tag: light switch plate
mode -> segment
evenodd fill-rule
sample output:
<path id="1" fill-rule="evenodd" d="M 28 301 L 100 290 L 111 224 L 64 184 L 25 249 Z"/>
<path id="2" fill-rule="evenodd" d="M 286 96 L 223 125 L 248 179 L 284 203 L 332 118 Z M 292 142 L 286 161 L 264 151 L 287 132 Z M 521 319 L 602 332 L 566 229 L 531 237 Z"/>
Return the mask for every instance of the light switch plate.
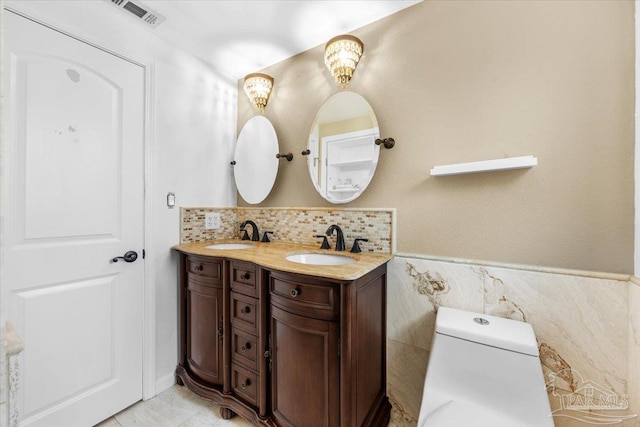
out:
<path id="1" fill-rule="evenodd" d="M 205 213 L 205 229 L 208 230 L 216 229 L 220 229 L 221 225 L 221 217 L 219 212 L 211 212 L 209 213 Z"/>

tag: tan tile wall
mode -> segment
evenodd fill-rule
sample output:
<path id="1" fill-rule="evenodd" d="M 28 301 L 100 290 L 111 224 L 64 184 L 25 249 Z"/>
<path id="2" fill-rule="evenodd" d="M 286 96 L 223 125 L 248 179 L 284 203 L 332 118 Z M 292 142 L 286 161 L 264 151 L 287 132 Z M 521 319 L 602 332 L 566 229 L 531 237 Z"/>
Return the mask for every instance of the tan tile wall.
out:
<path id="1" fill-rule="evenodd" d="M 640 333 L 633 331 L 638 305 L 631 293 L 640 287 L 627 281 L 574 275 L 561 272 L 553 273 L 412 257 L 396 254 L 388 265 L 387 292 L 387 391 L 393 407 L 390 425 L 397 427 L 415 427 L 418 420 L 437 310 L 442 306 L 529 322 L 534 329 L 540 350 L 540 360 L 556 427 L 590 426 L 595 420 L 612 422 L 613 416 L 632 417 L 615 426 L 638 427 L 640 422 L 634 415 L 638 414 L 640 399 L 638 395 L 638 362 L 628 363 L 634 351 L 638 354 L 640 347 Z M 628 411 L 596 410 L 581 412 L 562 408 L 560 396 L 579 396 L 589 380 L 622 402 L 628 398 Z M 597 390 L 591 405 L 599 399 Z M 635 297 L 640 299 L 640 291 Z"/>
<path id="2" fill-rule="evenodd" d="M 216 208 L 194 207 L 181 207 L 180 238 L 180 243 L 198 242 L 203 241 L 221 239 L 227 239 L 236 237 L 237 219 L 236 208 Z M 221 228 L 217 230 L 205 230 L 205 213 L 218 211 L 221 215 Z"/>
<path id="3" fill-rule="evenodd" d="M 282 241 L 320 246 L 322 239 L 314 236 L 326 233 L 327 228 L 333 224 L 339 225 L 343 231 L 347 248 L 349 250 L 355 238 L 368 238 L 369 242 L 361 242 L 361 247 L 364 252 L 395 253 L 395 209 L 361 209 L 315 208 L 199 208 L 182 208 L 181 235 L 181 243 L 195 242 L 208 240 L 230 238 L 240 238 L 239 224 L 246 220 L 252 220 L 258 225 L 261 235 L 265 231 L 275 231 L 269 238 L 273 241 Z M 221 212 L 222 226 L 220 230 L 204 230 L 205 212 Z M 331 246 L 335 247 L 335 236 L 329 238 Z"/>

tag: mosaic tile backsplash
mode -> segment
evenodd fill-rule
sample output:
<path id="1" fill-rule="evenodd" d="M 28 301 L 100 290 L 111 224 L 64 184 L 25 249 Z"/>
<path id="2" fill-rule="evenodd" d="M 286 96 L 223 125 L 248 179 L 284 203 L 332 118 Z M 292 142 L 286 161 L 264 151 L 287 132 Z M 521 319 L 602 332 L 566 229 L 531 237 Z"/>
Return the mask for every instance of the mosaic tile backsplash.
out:
<path id="1" fill-rule="evenodd" d="M 236 212 L 236 208 L 214 208 L 192 207 L 181 207 L 180 236 L 180 243 L 198 242 L 203 241 L 221 239 L 227 239 L 236 237 L 238 225 Z M 216 212 L 220 213 L 221 219 L 221 228 L 216 230 L 205 230 L 205 214 L 210 212 Z"/>
<path id="2" fill-rule="evenodd" d="M 360 242 L 362 252 L 395 253 L 394 233 L 396 209 L 348 209 L 324 208 L 224 208 L 183 207 L 181 211 L 181 243 L 195 242 L 218 239 L 240 238 L 242 234 L 238 226 L 245 220 L 252 220 L 258 225 L 261 235 L 266 231 L 274 232 L 269 238 L 273 241 L 283 241 L 301 244 L 320 245 L 323 240 L 315 235 L 324 234 L 329 226 L 333 224 L 339 225 L 343 231 L 346 245 L 350 248 L 355 238 L 366 238 L 369 242 Z M 205 230 L 204 225 L 206 212 L 219 212 L 221 216 L 221 228 L 217 230 Z M 331 247 L 335 247 L 335 235 L 329 238 Z"/>

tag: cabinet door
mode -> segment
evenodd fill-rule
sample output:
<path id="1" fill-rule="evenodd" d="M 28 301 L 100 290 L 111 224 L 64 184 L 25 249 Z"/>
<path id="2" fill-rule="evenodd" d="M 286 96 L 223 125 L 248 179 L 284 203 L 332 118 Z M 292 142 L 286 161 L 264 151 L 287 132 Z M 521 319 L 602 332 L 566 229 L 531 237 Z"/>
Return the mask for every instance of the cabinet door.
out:
<path id="1" fill-rule="evenodd" d="M 198 377 L 203 381 L 215 385 L 223 385 L 223 350 L 222 345 L 223 315 L 222 311 L 223 303 L 223 296 L 222 287 L 204 285 L 189 279 L 186 294 L 187 328 L 186 352 L 188 368 L 190 372 Z"/>
<path id="2" fill-rule="evenodd" d="M 272 411 L 278 425 L 294 427 L 329 427 L 338 426 L 340 410 L 339 385 L 338 324 L 330 321 L 307 318 L 289 313 L 272 305 L 270 316 L 272 359 Z"/>

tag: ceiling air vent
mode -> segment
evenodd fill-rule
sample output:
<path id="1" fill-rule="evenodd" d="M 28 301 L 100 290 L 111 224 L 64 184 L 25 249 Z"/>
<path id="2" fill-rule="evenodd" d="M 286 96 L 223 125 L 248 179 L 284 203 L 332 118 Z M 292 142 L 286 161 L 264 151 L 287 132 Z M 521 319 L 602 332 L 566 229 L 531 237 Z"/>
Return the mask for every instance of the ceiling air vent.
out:
<path id="1" fill-rule="evenodd" d="M 149 26 L 155 28 L 167 19 L 158 13 L 136 1 L 132 0 L 105 0 L 131 16 L 143 22 Z"/>

